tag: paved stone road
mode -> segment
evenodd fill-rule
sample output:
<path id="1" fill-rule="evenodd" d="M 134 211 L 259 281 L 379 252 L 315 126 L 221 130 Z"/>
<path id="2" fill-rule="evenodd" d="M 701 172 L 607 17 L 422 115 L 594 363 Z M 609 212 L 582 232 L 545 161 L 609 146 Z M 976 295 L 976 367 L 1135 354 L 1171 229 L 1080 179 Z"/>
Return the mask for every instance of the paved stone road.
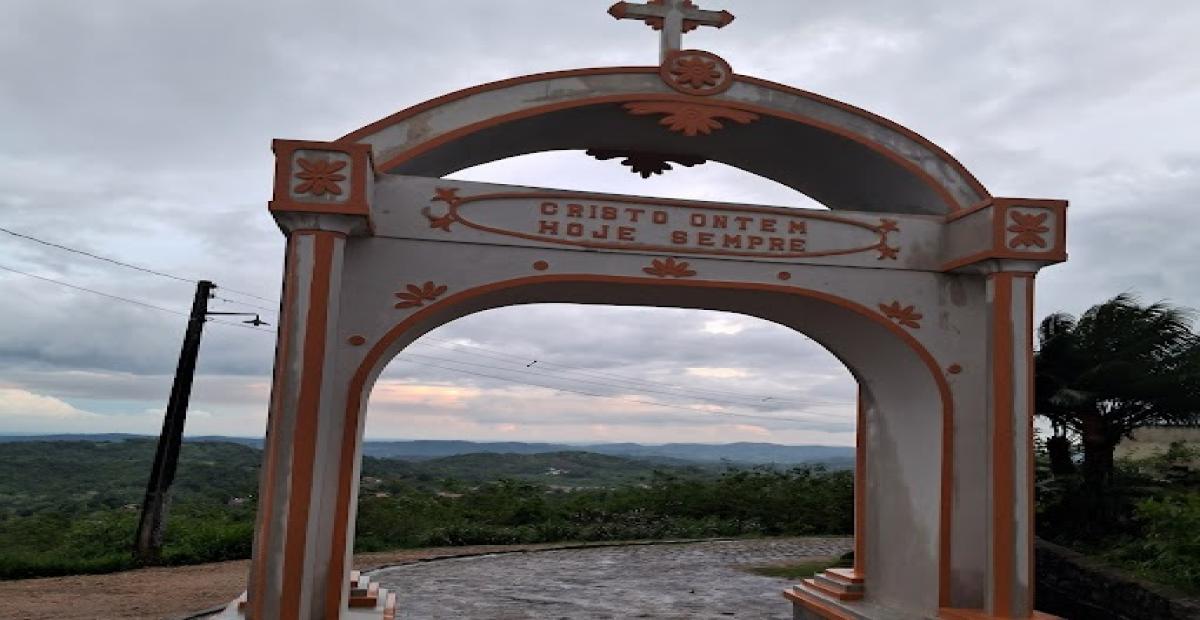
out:
<path id="1" fill-rule="evenodd" d="M 791 618 L 791 606 L 780 594 L 789 582 L 751 574 L 737 567 L 786 563 L 804 557 L 839 555 L 852 548 L 850 538 L 803 538 L 629 546 L 505 554 L 442 560 L 385 569 L 373 575 L 382 586 L 398 592 L 400 619 L 486 619 L 490 620 L 545 619 L 552 620 L 650 618 L 694 619 L 741 618 L 785 620 Z"/>

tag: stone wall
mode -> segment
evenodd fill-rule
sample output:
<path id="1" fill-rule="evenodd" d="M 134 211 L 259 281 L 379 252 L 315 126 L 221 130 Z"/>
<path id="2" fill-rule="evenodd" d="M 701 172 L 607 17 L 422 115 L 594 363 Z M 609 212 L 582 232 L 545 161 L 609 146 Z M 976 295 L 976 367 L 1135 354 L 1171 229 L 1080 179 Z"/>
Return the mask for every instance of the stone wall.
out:
<path id="1" fill-rule="evenodd" d="M 1171 620 L 1200 618 L 1200 600 L 1174 598 L 1162 588 L 1140 582 L 1111 568 L 1102 566 L 1097 561 L 1057 545 L 1038 539 L 1036 551 L 1036 566 L 1037 578 L 1036 609 L 1072 620 Z"/>
<path id="2" fill-rule="evenodd" d="M 1173 442 L 1182 442 L 1193 448 L 1200 447 L 1200 428 L 1192 427 L 1167 427 L 1153 426 L 1136 429 L 1132 434 L 1132 438 L 1124 438 L 1118 445 L 1115 452 L 1115 457 L 1136 460 L 1152 457 L 1165 452 Z M 1198 467 L 1200 463 L 1194 462 L 1191 466 Z"/>

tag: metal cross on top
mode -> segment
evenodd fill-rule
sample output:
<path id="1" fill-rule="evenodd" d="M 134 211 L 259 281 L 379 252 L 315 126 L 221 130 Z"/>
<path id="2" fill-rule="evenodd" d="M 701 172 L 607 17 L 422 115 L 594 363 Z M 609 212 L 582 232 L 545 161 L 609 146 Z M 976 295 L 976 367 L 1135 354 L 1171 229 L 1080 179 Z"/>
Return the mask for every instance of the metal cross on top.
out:
<path id="1" fill-rule="evenodd" d="M 637 4 L 623 1 L 613 4 L 608 11 L 615 19 L 636 19 L 641 20 L 654 29 L 661 31 L 661 43 L 660 62 L 665 61 L 669 53 L 681 49 L 682 34 L 693 30 L 702 25 L 722 28 L 734 20 L 735 16 L 727 11 L 702 10 L 695 6 L 691 0 L 650 0 L 644 4 Z"/>

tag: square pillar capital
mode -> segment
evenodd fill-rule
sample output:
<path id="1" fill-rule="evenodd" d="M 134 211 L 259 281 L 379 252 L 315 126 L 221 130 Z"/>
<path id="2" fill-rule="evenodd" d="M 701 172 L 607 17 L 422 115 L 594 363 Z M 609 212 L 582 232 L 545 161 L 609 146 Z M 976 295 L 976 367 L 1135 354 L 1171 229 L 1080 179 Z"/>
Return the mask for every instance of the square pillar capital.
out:
<path id="1" fill-rule="evenodd" d="M 995 267 L 1000 263 L 1021 264 L 1020 271 L 1032 271 L 1066 260 L 1066 200 L 1007 198 L 993 198 L 979 206 L 947 216 L 944 243 L 946 251 L 942 271 L 972 271 L 985 273 L 1008 269 Z"/>
<path id="2" fill-rule="evenodd" d="M 273 195 L 268 208 L 277 218 L 283 214 L 327 214 L 370 218 L 370 206 L 373 195 L 374 170 L 371 149 L 368 144 L 285 140 L 273 140 L 272 147 L 276 160 Z"/>

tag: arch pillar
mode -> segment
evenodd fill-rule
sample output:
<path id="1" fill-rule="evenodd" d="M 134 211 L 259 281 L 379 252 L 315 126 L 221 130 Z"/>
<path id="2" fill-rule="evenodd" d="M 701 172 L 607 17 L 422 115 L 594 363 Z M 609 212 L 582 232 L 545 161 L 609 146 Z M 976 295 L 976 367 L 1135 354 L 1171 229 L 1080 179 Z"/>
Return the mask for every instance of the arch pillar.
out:
<path id="1" fill-rule="evenodd" d="M 856 405 L 855 469 L 854 490 L 854 551 L 853 573 L 856 578 L 861 580 L 866 578 L 867 532 L 867 445 L 866 410 L 869 404 L 865 401 L 868 397 L 861 383 L 858 387 Z"/>
<path id="2" fill-rule="evenodd" d="M 285 618 L 334 617 L 324 613 L 329 605 L 338 610 L 346 599 L 347 587 L 327 588 L 330 573 L 336 572 L 338 581 L 344 583 L 342 562 L 335 561 L 329 540 L 341 506 L 333 500 L 343 454 L 343 416 L 336 414 L 344 397 L 335 361 L 342 283 L 343 262 L 347 237 L 366 223 L 359 218 L 327 214 L 291 214 L 278 218 L 288 237 L 279 338 L 268 421 L 253 558 L 245 608 L 247 618 Z"/>
<path id="3" fill-rule="evenodd" d="M 1033 356 L 1033 322 L 1035 270 L 1026 265 L 1004 261 L 986 276 L 990 349 L 993 354 L 988 382 L 989 404 L 988 426 L 990 441 L 988 452 L 991 531 L 988 542 L 988 571 L 985 606 L 994 616 L 1025 618 L 1033 612 L 1034 585 L 1033 560 L 1034 469 L 1033 424 L 1034 405 Z"/>

